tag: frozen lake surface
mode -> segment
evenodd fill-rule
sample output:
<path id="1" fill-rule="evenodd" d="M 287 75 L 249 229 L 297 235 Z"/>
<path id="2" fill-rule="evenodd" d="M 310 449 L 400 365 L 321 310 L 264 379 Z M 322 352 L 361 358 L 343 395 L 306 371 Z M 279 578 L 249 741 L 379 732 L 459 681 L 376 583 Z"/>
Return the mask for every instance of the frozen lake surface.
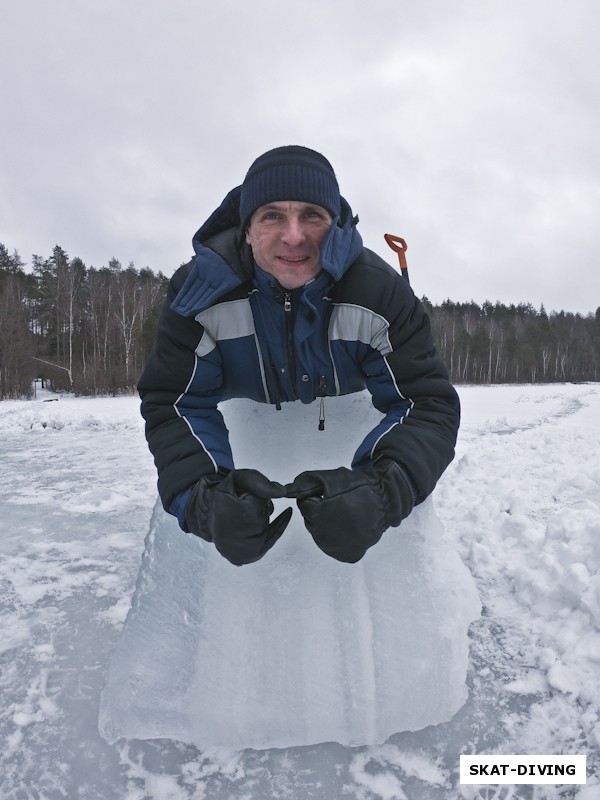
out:
<path id="1" fill-rule="evenodd" d="M 97 733 L 100 695 L 130 605 L 156 495 L 154 466 L 146 447 L 136 398 L 76 399 L 38 394 L 37 400 L 0 402 L 2 477 L 0 488 L 0 605 L 3 617 L 0 644 L 0 797 L 4 800 L 203 800 L 316 799 L 396 800 L 480 798 L 520 798 L 598 800 L 600 795 L 600 386 L 590 385 L 459 387 L 464 416 L 456 457 L 432 497 L 445 545 L 456 551 L 474 578 L 484 610 L 469 629 L 468 700 L 449 721 L 417 731 L 392 734 L 384 744 L 356 747 L 330 743 L 265 750 L 207 749 L 169 739 L 150 741 L 123 738 L 110 745 Z M 458 756 L 469 752 L 587 754 L 588 787 L 549 787 L 496 788 L 458 785 Z"/>

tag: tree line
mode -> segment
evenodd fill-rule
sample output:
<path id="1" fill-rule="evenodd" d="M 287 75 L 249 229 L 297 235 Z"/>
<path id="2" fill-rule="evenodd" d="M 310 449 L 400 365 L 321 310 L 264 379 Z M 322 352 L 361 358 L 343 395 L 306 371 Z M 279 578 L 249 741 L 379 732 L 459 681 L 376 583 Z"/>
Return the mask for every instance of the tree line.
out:
<path id="1" fill-rule="evenodd" d="M 547 314 L 543 306 L 537 311 L 531 304 L 506 305 L 501 303 L 456 303 L 448 300 L 435 307 L 424 297 L 424 302 L 429 313 L 436 343 L 455 383 L 491 384 L 506 383 L 579 382 L 600 381 L 600 307 L 592 314 L 584 315 L 562 311 Z"/>
<path id="2" fill-rule="evenodd" d="M 4 245 L 0 243 L 0 399 L 30 396 L 34 379 L 40 379 L 56 390 L 94 395 L 132 393 L 151 348 L 159 312 L 165 295 L 167 279 L 161 272 L 155 273 L 150 268 L 136 269 L 132 262 L 125 269 L 117 259 L 111 259 L 107 265 L 99 268 L 87 267 L 80 258 L 70 258 L 58 244 L 48 259 L 33 255 L 31 270 L 26 272 L 22 261 L 16 250 L 11 256 Z"/>
<path id="3" fill-rule="evenodd" d="M 28 271 L 16 250 L 12 254 L 0 243 L 0 399 L 28 397 L 37 378 L 58 390 L 90 395 L 132 393 L 149 354 L 168 281 L 164 274 L 129 264 L 125 269 L 116 258 L 101 268 L 87 267 L 79 257 L 71 258 L 58 244 L 47 259 L 34 255 Z M 549 314 L 526 303 L 516 305 L 463 303 L 447 300 L 438 306 L 423 298 L 432 323 L 435 341 L 454 382 L 480 384 L 590 381 L 600 381 L 600 308 L 586 316 L 560 311 Z"/>

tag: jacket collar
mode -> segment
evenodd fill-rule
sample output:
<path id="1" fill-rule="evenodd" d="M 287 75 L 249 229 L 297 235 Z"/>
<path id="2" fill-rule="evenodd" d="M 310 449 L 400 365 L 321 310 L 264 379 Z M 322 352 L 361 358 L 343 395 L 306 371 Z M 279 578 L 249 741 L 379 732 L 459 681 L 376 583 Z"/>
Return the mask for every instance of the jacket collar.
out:
<path id="1" fill-rule="evenodd" d="M 332 278 L 327 272 L 322 271 L 304 285 L 295 290 L 287 290 L 279 283 L 275 277 L 268 273 L 255 264 L 254 286 L 260 291 L 271 297 L 278 302 L 283 302 L 286 295 L 293 295 L 304 300 L 312 307 L 316 299 L 326 293 L 327 293 L 332 284 Z"/>
<path id="2" fill-rule="evenodd" d="M 240 186 L 230 191 L 221 204 L 199 229 L 192 239 L 195 255 L 189 274 L 171 306 L 173 310 L 184 316 L 194 316 L 207 308 L 227 293 L 254 277 L 254 264 L 250 247 L 246 244 L 244 232 L 240 229 L 239 212 Z M 349 204 L 341 197 L 342 207 L 341 216 L 334 219 L 321 248 L 321 266 L 335 282 L 338 282 L 363 249 L 362 239 L 356 228 L 357 218 L 353 216 Z"/>

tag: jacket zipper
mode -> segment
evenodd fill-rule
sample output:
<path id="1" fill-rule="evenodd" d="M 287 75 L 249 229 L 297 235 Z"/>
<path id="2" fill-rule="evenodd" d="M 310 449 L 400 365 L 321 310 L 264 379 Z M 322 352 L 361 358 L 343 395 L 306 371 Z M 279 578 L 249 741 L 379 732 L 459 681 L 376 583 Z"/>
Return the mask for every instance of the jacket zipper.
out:
<path id="1" fill-rule="evenodd" d="M 292 302 L 292 292 L 286 291 L 284 295 L 284 312 L 288 362 L 288 367 L 290 374 L 291 385 L 295 385 L 296 377 L 294 342 L 294 318 Z"/>
<path id="2" fill-rule="evenodd" d="M 271 359 L 270 364 L 274 380 L 275 388 L 275 406 L 277 411 L 281 411 L 280 389 L 277 369 L 275 365 Z"/>
<path id="3" fill-rule="evenodd" d="M 293 386 L 296 380 L 296 370 L 294 340 L 294 323 L 293 292 L 285 290 L 283 300 L 286 340 L 288 367 L 290 374 L 290 379 Z M 326 376 L 320 376 L 317 391 L 317 395 L 320 399 L 318 430 L 323 431 L 325 427 L 325 418 L 324 399 L 326 395 Z M 279 383 L 277 369 L 271 360 L 271 367 L 275 378 L 276 396 L 276 409 L 281 410 Z"/>
<path id="4" fill-rule="evenodd" d="M 283 298 L 287 353 L 288 363 L 288 368 L 290 372 L 290 377 L 293 386 L 295 379 L 295 361 L 293 335 L 293 321 L 292 292 L 286 291 Z M 279 382 L 278 371 L 273 361 L 270 362 L 275 384 L 275 404 L 276 410 L 281 410 L 281 395 Z"/>
<path id="5" fill-rule="evenodd" d="M 296 372 L 294 342 L 294 322 L 292 300 L 293 296 L 291 292 L 286 291 L 284 295 L 284 308 L 288 361 L 288 367 L 290 371 L 290 376 L 293 386 L 296 379 Z M 318 430 L 323 431 L 325 427 L 325 418 L 324 399 L 326 395 L 326 380 L 325 376 L 320 376 L 317 393 L 320 398 L 319 417 Z"/>

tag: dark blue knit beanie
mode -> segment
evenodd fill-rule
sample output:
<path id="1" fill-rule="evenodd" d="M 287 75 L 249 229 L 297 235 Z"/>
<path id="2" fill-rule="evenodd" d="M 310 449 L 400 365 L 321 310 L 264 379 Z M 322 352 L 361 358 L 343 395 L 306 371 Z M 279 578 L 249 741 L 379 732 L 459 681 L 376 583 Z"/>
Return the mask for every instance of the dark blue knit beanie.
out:
<path id="1" fill-rule="evenodd" d="M 302 146 L 290 145 L 273 149 L 258 157 L 253 163 L 247 173 L 241 188 L 240 203 L 240 220 L 244 229 L 248 226 L 251 216 L 257 208 L 270 202 L 292 200 L 313 203 L 327 209 L 334 218 L 340 215 L 340 195 L 339 188 L 333 168 L 327 159 L 318 152 Z"/>

